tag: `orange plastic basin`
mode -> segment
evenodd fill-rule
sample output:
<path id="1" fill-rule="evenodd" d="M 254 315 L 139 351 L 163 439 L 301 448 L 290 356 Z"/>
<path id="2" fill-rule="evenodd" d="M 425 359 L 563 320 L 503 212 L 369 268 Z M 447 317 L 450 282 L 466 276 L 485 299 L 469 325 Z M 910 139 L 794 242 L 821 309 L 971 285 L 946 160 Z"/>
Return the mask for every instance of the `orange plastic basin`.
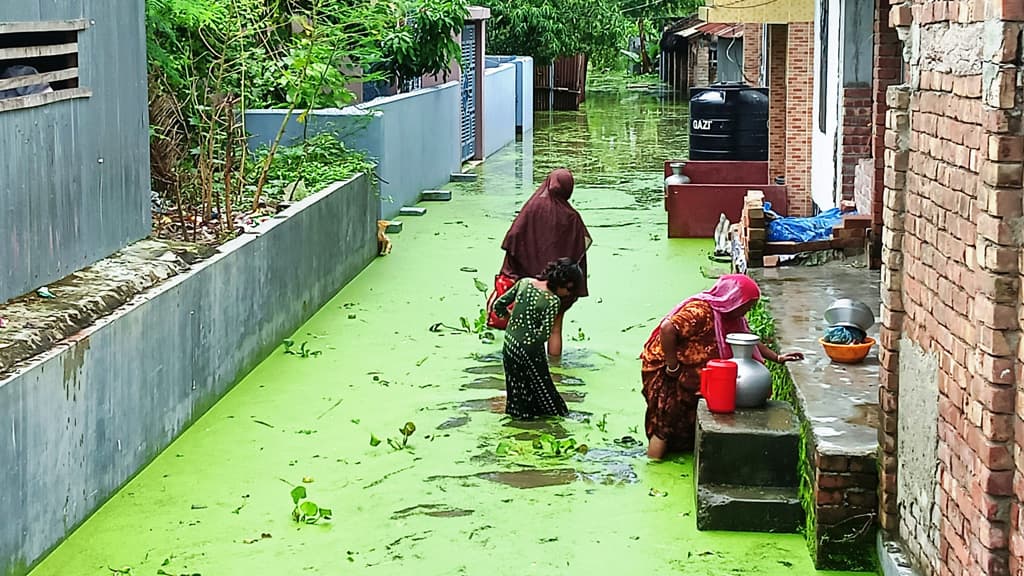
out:
<path id="1" fill-rule="evenodd" d="M 850 364 L 854 364 L 862 362 L 876 342 L 873 338 L 867 337 L 864 343 L 848 345 L 827 343 L 823 338 L 819 338 L 819 341 L 822 345 L 826 353 L 834 362 Z"/>

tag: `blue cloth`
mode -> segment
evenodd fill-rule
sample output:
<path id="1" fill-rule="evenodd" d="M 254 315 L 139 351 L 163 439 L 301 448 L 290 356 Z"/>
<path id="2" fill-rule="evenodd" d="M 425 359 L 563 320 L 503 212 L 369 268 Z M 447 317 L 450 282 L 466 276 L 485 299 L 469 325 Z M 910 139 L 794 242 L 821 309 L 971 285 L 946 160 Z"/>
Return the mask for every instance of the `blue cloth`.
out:
<path id="1" fill-rule="evenodd" d="M 765 214 L 775 215 L 775 219 L 769 219 L 767 225 L 767 241 L 772 242 L 808 242 L 831 239 L 833 227 L 841 222 L 844 214 L 838 207 L 820 213 L 812 217 L 782 217 L 772 212 L 770 203 L 765 203 Z"/>

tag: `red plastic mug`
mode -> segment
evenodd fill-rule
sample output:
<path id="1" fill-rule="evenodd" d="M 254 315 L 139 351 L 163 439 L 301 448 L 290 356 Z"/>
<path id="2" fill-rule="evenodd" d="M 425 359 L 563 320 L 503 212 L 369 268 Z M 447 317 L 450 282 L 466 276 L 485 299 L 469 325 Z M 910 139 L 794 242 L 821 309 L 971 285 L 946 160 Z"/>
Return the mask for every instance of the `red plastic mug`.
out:
<path id="1" fill-rule="evenodd" d="M 700 393 L 705 398 L 709 410 L 714 413 L 731 413 L 735 411 L 736 405 L 736 394 L 737 366 L 735 362 L 728 360 L 711 360 L 701 371 L 701 378 Z"/>

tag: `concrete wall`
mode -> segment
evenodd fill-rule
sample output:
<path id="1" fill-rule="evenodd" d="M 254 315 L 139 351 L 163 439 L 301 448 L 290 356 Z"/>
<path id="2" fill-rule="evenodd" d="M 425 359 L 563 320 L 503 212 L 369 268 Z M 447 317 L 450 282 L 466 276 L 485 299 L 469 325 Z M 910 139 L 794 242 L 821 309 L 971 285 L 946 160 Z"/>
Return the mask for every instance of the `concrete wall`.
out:
<path id="1" fill-rule="evenodd" d="M 397 215 L 401 207 L 416 203 L 422 191 L 449 183 L 451 173 L 459 171 L 461 164 L 459 157 L 459 121 L 461 90 L 459 82 L 450 82 L 439 86 L 374 100 L 352 107 L 311 111 L 304 125 L 298 122 L 296 113 L 286 127 L 283 144 L 289 145 L 301 142 L 304 132 L 311 136 L 325 132 L 332 132 L 351 149 L 363 150 L 378 163 L 377 172 L 380 178 L 380 213 L 383 218 L 391 218 Z M 251 110 L 246 113 L 246 128 L 251 136 L 249 142 L 253 148 L 272 142 L 288 112 L 281 110 Z"/>
<path id="2" fill-rule="evenodd" d="M 905 338 L 900 342 L 901 358 L 899 370 L 901 385 L 898 407 L 901 417 L 898 423 L 898 486 L 900 517 L 904 519 L 900 529 L 901 536 L 911 545 L 912 554 L 921 558 L 937 558 L 939 542 L 938 526 L 941 514 L 937 500 L 938 446 L 938 357 L 934 352 L 927 353 L 911 340 Z"/>
<path id="3" fill-rule="evenodd" d="M 78 34 L 80 87 L 92 90 L 91 97 L 57 102 L 34 108 L 0 112 L 0 148 L 3 152 L 0 176 L 0 303 L 22 294 L 90 264 L 151 233 L 146 61 L 143 3 L 102 0 L 19 0 L 0 2 L 0 22 L 88 19 L 93 25 Z"/>
<path id="4" fill-rule="evenodd" d="M 837 136 L 840 123 L 842 68 L 842 4 L 829 0 L 817 0 L 814 28 L 813 117 L 811 179 L 810 191 L 815 205 L 823 211 L 836 206 L 836 198 L 839 190 L 838 171 L 839 158 Z M 822 35 L 827 36 L 827 43 L 822 42 Z"/>
<path id="5" fill-rule="evenodd" d="M 492 67 L 488 66 L 486 70 L 484 82 L 484 157 L 491 155 L 516 139 L 516 106 L 517 95 L 516 66 L 510 62 Z"/>
<path id="6" fill-rule="evenodd" d="M 147 294 L 0 382 L 0 414 L 5 441 L 0 442 L 0 516 L 0 575 L 21 576 L 175 438 L 371 261 L 376 251 L 375 223 L 378 207 L 363 175 L 345 185 L 337 185 L 303 200 L 257 230 L 222 246 L 217 255 Z"/>
<path id="7" fill-rule="evenodd" d="M 487 66 L 491 67 L 498 64 L 511 62 L 516 68 L 516 127 L 518 132 L 525 133 L 534 129 L 533 98 L 534 63 L 532 57 L 514 56 L 487 56 Z"/>

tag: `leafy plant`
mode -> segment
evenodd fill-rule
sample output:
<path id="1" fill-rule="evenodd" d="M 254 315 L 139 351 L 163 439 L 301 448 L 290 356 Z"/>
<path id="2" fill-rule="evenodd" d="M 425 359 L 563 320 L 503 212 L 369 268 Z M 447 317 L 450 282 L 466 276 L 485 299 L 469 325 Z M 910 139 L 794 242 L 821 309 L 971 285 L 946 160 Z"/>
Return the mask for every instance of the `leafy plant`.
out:
<path id="1" fill-rule="evenodd" d="M 320 506 L 312 501 L 307 499 L 307 492 L 305 486 L 300 485 L 294 487 L 290 493 L 294 506 L 292 513 L 293 521 L 303 524 L 315 524 L 322 520 L 329 520 L 332 516 L 332 510 L 328 508 L 324 508 Z"/>
<path id="2" fill-rule="evenodd" d="M 596 427 L 603 433 L 607 433 L 607 420 L 608 414 L 603 414 L 600 420 L 596 423 Z"/>
<path id="3" fill-rule="evenodd" d="M 307 358 L 316 357 L 322 354 L 322 351 L 308 348 L 308 341 L 303 341 L 300 345 L 298 349 L 293 348 L 295 344 L 294 340 L 288 339 L 283 341 L 285 349 L 284 353 L 288 355 L 294 355 L 303 358 Z"/>
<path id="4" fill-rule="evenodd" d="M 550 434 L 543 434 L 531 441 L 518 441 L 514 439 L 503 439 L 496 447 L 495 454 L 499 456 L 508 456 L 530 454 L 542 458 L 567 458 L 577 454 L 585 454 L 589 449 L 586 444 L 579 443 L 572 438 L 559 439 Z"/>
<path id="5" fill-rule="evenodd" d="M 405 423 L 403 427 L 399 429 L 401 435 L 401 439 L 388 438 L 388 443 L 395 451 L 409 449 L 408 443 L 409 439 L 415 431 L 416 427 L 414 423 L 410 421 Z"/>
<path id="6" fill-rule="evenodd" d="M 386 31 L 381 39 L 382 69 L 402 87 L 410 80 L 421 76 L 443 74 L 445 81 L 452 62 L 461 62 L 461 46 L 454 38 L 461 31 L 468 13 L 467 3 L 462 0 L 419 0 L 415 2 L 405 2 L 399 5 L 399 16 L 398 25 Z"/>
<path id="7" fill-rule="evenodd" d="M 269 199 L 280 200 L 284 195 L 287 187 L 301 181 L 307 191 L 317 191 L 335 182 L 344 181 L 360 173 L 374 175 L 375 164 L 359 151 L 350 150 L 333 134 L 324 133 L 309 138 L 294 146 L 279 147 L 271 158 L 264 191 Z M 254 166 L 261 166 L 270 154 L 270 147 L 263 146 L 254 153 Z M 259 175 L 251 173 L 249 181 L 253 181 Z M 291 199 L 296 201 L 301 199 L 300 195 Z"/>

